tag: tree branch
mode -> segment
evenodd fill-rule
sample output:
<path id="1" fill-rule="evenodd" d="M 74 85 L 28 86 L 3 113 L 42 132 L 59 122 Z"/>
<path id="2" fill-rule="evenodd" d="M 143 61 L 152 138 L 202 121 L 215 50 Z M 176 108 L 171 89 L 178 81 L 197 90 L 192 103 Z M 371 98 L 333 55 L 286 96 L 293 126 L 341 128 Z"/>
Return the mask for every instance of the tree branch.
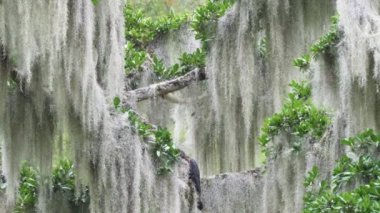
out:
<path id="1" fill-rule="evenodd" d="M 207 79 L 207 77 L 204 69 L 196 69 L 184 75 L 174 79 L 150 85 L 149 86 L 133 90 L 126 93 L 127 100 L 131 99 L 137 101 L 137 102 L 142 101 L 147 99 L 165 95 L 169 93 L 177 91 L 184 88 L 188 86 L 194 82 L 205 80 Z"/>

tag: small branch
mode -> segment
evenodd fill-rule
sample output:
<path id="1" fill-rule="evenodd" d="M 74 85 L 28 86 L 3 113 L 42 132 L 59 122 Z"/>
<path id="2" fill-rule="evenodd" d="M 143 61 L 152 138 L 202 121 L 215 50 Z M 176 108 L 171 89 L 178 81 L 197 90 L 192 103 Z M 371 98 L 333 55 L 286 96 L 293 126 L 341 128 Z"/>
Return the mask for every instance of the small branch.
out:
<path id="1" fill-rule="evenodd" d="M 207 79 L 207 77 L 204 69 L 196 69 L 184 75 L 174 79 L 150 85 L 149 86 L 133 90 L 126 93 L 127 100 L 134 100 L 138 102 L 141 101 L 159 96 L 162 96 L 167 94 L 173 92 L 180 90 L 188 86 L 194 82 L 205 80 Z"/>

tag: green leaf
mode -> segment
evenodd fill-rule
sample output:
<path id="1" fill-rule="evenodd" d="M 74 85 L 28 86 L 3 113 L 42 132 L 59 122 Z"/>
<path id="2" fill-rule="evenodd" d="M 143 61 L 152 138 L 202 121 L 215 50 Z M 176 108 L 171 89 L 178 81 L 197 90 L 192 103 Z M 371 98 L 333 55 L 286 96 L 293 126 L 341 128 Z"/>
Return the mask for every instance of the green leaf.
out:
<path id="1" fill-rule="evenodd" d="M 101 0 L 91 0 L 94 5 L 97 5 L 100 1 Z"/>
<path id="2" fill-rule="evenodd" d="M 120 105 L 121 101 L 119 97 L 115 97 L 113 101 L 114 107 L 116 109 L 118 109 Z"/>

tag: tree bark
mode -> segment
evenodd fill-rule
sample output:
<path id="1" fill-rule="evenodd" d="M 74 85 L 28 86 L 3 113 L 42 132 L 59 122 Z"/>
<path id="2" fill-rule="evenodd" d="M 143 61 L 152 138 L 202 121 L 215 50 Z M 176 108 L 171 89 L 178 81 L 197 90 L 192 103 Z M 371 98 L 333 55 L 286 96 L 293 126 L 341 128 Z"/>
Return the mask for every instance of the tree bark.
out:
<path id="1" fill-rule="evenodd" d="M 188 86 L 194 82 L 201 81 L 207 79 L 207 77 L 204 69 L 195 69 L 184 75 L 174 79 L 150 85 L 149 86 L 129 91 L 126 94 L 127 101 L 132 100 L 137 102 L 160 96 L 166 95 L 166 94 L 180 90 Z"/>

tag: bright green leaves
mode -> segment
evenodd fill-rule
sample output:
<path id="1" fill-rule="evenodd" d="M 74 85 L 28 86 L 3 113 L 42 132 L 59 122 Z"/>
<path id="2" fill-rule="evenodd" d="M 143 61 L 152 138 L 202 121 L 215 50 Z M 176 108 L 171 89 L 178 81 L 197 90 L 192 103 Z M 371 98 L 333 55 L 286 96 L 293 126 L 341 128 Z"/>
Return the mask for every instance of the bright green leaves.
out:
<path id="1" fill-rule="evenodd" d="M 179 64 L 175 64 L 172 66 L 167 68 L 164 64 L 163 61 L 159 59 L 155 56 L 153 58 L 153 69 L 156 75 L 161 79 L 168 79 L 180 76 L 185 74 L 196 68 L 197 68 L 201 69 L 205 67 L 205 60 L 206 54 L 203 50 L 198 48 L 195 52 L 191 53 L 183 53 L 181 57 L 179 58 L 180 62 Z"/>
<path id="2" fill-rule="evenodd" d="M 119 97 L 115 97 L 113 101 L 114 108 L 117 109 L 121 106 L 120 105 L 121 101 Z"/>
<path id="3" fill-rule="evenodd" d="M 325 180 L 321 181 L 318 188 L 312 187 L 312 184 L 305 184 L 307 191 L 304 197 L 305 202 L 303 211 L 306 213 L 323 212 L 362 212 L 367 213 L 380 211 L 380 162 L 377 155 L 380 136 L 375 134 L 372 130 L 367 130 L 354 137 L 342 140 L 342 144 L 349 146 L 354 154 L 358 155 L 352 158 L 347 155 L 343 155 L 338 161 L 332 173 L 332 177 Z M 311 180 L 314 184 L 316 177 L 315 172 L 311 171 L 306 177 L 305 183 Z M 363 150 L 377 150 L 371 154 Z"/>
<path id="4" fill-rule="evenodd" d="M 233 2 L 232 0 L 207 0 L 206 4 L 197 8 L 194 13 L 193 18 L 191 25 L 192 28 L 195 33 L 196 39 L 201 40 L 205 49 L 207 49 L 207 43 L 213 36 L 215 32 L 215 26 L 211 28 L 210 24 L 216 23 L 217 19 L 223 16 L 227 9 L 230 8 Z"/>
<path id="5" fill-rule="evenodd" d="M 89 191 L 88 187 L 83 187 L 81 186 L 76 188 L 75 181 L 74 164 L 69 160 L 60 160 L 58 164 L 54 167 L 52 180 L 53 184 L 53 192 L 61 192 L 73 205 L 78 206 L 84 204 L 88 204 L 89 200 L 90 200 L 89 195 Z M 78 188 L 80 189 L 80 193 L 77 193 L 74 191 Z M 80 194 L 77 197 L 76 194 Z"/>
<path id="6" fill-rule="evenodd" d="M 307 71 L 309 68 L 311 60 L 312 57 L 316 58 L 321 54 L 323 54 L 329 52 L 338 42 L 341 36 L 338 29 L 339 15 L 336 15 L 331 18 L 332 25 L 331 23 L 330 31 L 326 34 L 324 35 L 316 42 L 310 47 L 310 51 L 311 53 L 306 54 L 297 58 L 293 60 L 293 65 L 298 68 L 303 72 Z"/>
<path id="7" fill-rule="evenodd" d="M 314 183 L 316 179 L 319 175 L 320 174 L 319 171 L 318 167 L 314 166 L 313 167 L 310 171 L 309 171 L 307 176 L 306 177 L 304 182 L 304 186 L 307 187 L 311 186 L 313 183 L 314 185 Z"/>
<path id="8" fill-rule="evenodd" d="M 124 8 L 125 24 L 125 37 L 128 42 L 125 48 L 125 72 L 128 74 L 134 71 L 140 71 L 143 64 L 149 58 L 146 49 L 148 44 L 160 35 L 170 31 L 179 29 L 184 23 L 189 21 L 188 15 L 177 15 L 172 12 L 168 15 L 154 20 L 143 13 L 141 10 L 128 6 Z M 160 79 L 168 79 L 180 76 L 196 68 L 204 68 L 205 66 L 207 43 L 214 35 L 215 27 L 210 27 L 210 24 L 215 24 L 218 18 L 222 16 L 225 12 L 232 4 L 233 0 L 207 0 L 206 5 L 198 7 L 195 11 L 191 23 L 192 28 L 196 35 L 196 39 L 200 39 L 203 44 L 202 48 L 192 53 L 183 53 L 179 60 L 181 62 L 170 67 L 166 67 L 163 62 L 154 55 L 151 62 L 155 73 Z"/>
<path id="9" fill-rule="evenodd" d="M 153 59 L 153 69 L 155 74 L 161 79 L 169 79 L 178 76 L 182 74 L 179 68 L 180 68 L 178 64 L 176 64 L 168 68 L 164 65 L 163 61 L 154 56 Z"/>
<path id="10" fill-rule="evenodd" d="M 134 44 L 138 48 L 144 48 L 148 43 L 152 41 L 160 34 L 165 33 L 171 30 L 175 30 L 180 28 L 180 26 L 188 20 L 187 15 L 177 15 L 172 12 L 167 16 L 162 17 L 154 20 L 151 18 L 146 16 L 140 9 L 134 8 L 130 6 L 126 6 L 124 10 L 125 24 L 125 33 L 126 39 Z"/>
<path id="11" fill-rule="evenodd" d="M 146 61 L 147 57 L 147 53 L 146 52 L 142 50 L 142 51 L 137 50 L 131 42 L 127 42 L 126 46 L 125 47 L 125 70 L 126 74 L 128 74 L 135 70 L 139 71 L 141 68 L 142 64 Z"/>
<path id="12" fill-rule="evenodd" d="M 26 210 L 30 210 L 34 209 L 36 204 L 38 200 L 38 196 L 39 178 L 37 170 L 30 166 L 25 162 L 24 162 L 21 167 L 20 176 L 20 180 L 18 192 L 18 196 L 15 209 L 15 212 L 25 212 Z"/>
<path id="13" fill-rule="evenodd" d="M 172 172 L 172 168 L 179 157 L 180 151 L 175 146 L 172 139 L 171 134 L 167 129 L 159 127 L 155 127 L 148 123 L 142 121 L 138 114 L 129 109 L 127 112 L 128 113 L 128 117 L 131 123 L 135 130 L 144 140 L 149 138 L 153 141 L 151 145 L 152 147 L 152 153 L 155 158 L 158 165 L 157 173 L 160 175 L 165 175 Z"/>
<path id="14" fill-rule="evenodd" d="M 52 179 L 53 185 L 53 191 L 73 192 L 75 188 L 75 181 L 74 166 L 72 162 L 68 160 L 61 160 L 57 166 L 53 169 L 53 175 Z"/>
<path id="15" fill-rule="evenodd" d="M 292 89 L 290 93 L 289 92 L 288 97 L 290 101 L 294 101 L 299 100 L 306 101 L 311 98 L 311 88 L 309 84 L 305 82 L 303 82 L 299 83 L 293 80 L 289 85 Z"/>
<path id="16" fill-rule="evenodd" d="M 122 103 L 120 97 L 116 96 L 113 100 L 113 105 L 116 111 L 123 113 L 127 112 L 127 110 L 128 110 L 126 106 L 122 105 Z"/>
<path id="17" fill-rule="evenodd" d="M 320 138 L 327 128 L 330 123 L 330 119 L 325 111 L 317 108 L 311 101 L 311 86 L 304 82 L 298 83 L 293 80 L 290 84 L 292 91 L 288 94 L 288 98 L 285 102 L 280 112 L 273 115 L 265 120 L 259 137 L 259 141 L 263 149 L 267 156 L 271 153 L 271 148 L 268 144 L 272 139 L 282 131 L 286 132 L 299 137 L 309 135 L 315 138 Z M 292 142 L 293 150 L 299 150 L 301 145 L 296 142 Z"/>
<path id="18" fill-rule="evenodd" d="M 75 185 L 75 178 L 74 167 L 72 162 L 68 160 L 62 160 L 53 168 L 52 176 L 53 192 L 62 192 L 73 205 L 78 206 L 81 204 L 85 204 L 89 202 L 89 194 L 88 187 L 81 187 L 81 191 L 78 197 L 76 197 L 75 189 L 77 188 Z M 24 162 L 21 166 L 20 175 L 20 182 L 18 190 L 18 196 L 15 209 L 15 212 L 28 212 L 34 208 L 38 201 L 38 196 L 39 180 L 40 178 L 36 169 Z"/>
<path id="19" fill-rule="evenodd" d="M 318 41 L 311 46 L 310 50 L 312 53 L 314 57 L 316 57 L 320 54 L 325 53 L 328 51 L 336 44 L 340 37 L 338 29 L 339 15 L 336 15 L 331 18 L 331 20 L 332 24 L 330 28 L 330 31 L 319 39 Z"/>
<path id="20" fill-rule="evenodd" d="M 360 133 L 354 137 L 347 138 L 342 141 L 342 144 L 346 145 L 351 147 L 351 149 L 357 152 L 363 153 L 368 152 L 372 149 L 372 151 L 375 150 L 379 149 L 380 143 L 380 135 L 376 135 L 372 129 L 368 129 Z"/>
<path id="21" fill-rule="evenodd" d="M 166 129 L 162 128 L 159 127 L 158 129 L 154 131 L 155 142 L 153 146 L 153 152 L 155 153 L 160 165 L 158 172 L 160 174 L 166 174 L 173 171 L 171 169 L 175 163 L 178 159 L 179 158 L 180 152 L 175 146 L 171 137 L 171 136 L 170 132 Z"/>
<path id="22" fill-rule="evenodd" d="M 202 49 L 198 48 L 197 50 L 192 53 L 183 53 L 181 57 L 179 58 L 181 67 L 182 67 L 183 73 L 186 73 L 196 68 L 204 68 L 205 66 L 206 52 Z"/>
<path id="23" fill-rule="evenodd" d="M 310 65 L 311 57 L 311 56 L 307 54 L 305 55 L 304 55 L 293 60 L 293 65 L 299 68 L 300 68 L 301 71 L 303 71 L 308 69 Z"/>
<path id="24" fill-rule="evenodd" d="M 166 33 L 172 30 L 178 30 L 184 23 L 188 21 L 189 18 L 187 14 L 175 14 L 172 10 L 169 15 L 161 17 L 158 20 L 155 24 L 155 32 L 156 30 L 157 34 L 161 34 Z"/>

